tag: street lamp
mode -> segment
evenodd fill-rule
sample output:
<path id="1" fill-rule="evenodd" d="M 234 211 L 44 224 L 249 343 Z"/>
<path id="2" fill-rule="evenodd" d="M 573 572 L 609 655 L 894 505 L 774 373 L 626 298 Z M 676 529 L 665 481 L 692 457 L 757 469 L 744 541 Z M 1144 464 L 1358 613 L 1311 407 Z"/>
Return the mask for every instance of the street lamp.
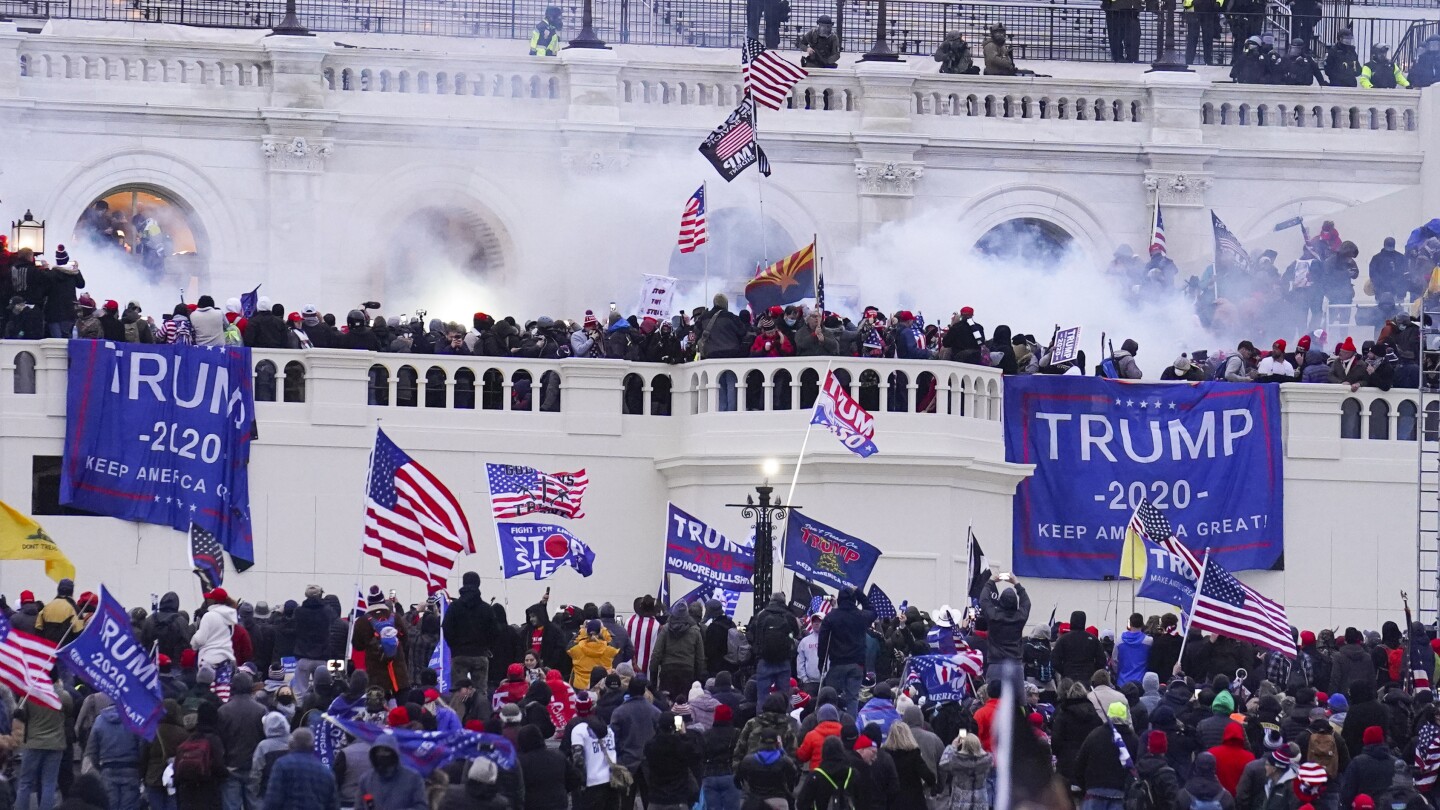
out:
<path id="1" fill-rule="evenodd" d="M 36 221 L 28 208 L 19 222 L 12 221 L 12 229 L 10 247 L 11 251 L 18 251 L 25 248 L 30 248 L 34 254 L 43 254 L 45 250 L 45 221 Z"/>
<path id="2" fill-rule="evenodd" d="M 773 488 L 769 483 L 769 477 L 779 473 L 779 463 L 774 459 L 766 459 L 762 465 L 762 470 L 766 476 L 765 483 L 755 488 L 759 503 L 747 493 L 745 504 L 725 504 L 729 508 L 739 508 L 743 518 L 754 521 L 755 540 L 754 557 L 754 614 L 758 615 L 764 608 L 773 592 L 774 560 L 774 521 L 785 518 L 789 511 L 798 507 L 782 505 L 778 499 L 772 502 Z"/>
<path id="3" fill-rule="evenodd" d="M 272 35 L 285 36 L 315 36 L 298 21 L 296 0 L 286 0 L 284 17 L 280 23 L 272 29 Z"/>
<path id="4" fill-rule="evenodd" d="M 1157 56 L 1151 67 L 1151 71 L 1191 72 L 1189 66 L 1177 50 L 1175 34 L 1175 8 L 1176 0 L 1161 0 L 1157 28 Z"/>
<path id="5" fill-rule="evenodd" d="M 877 29 L 875 41 L 870 50 L 865 54 L 861 56 L 861 61 L 873 61 L 896 62 L 903 61 L 898 53 L 888 44 L 887 31 L 887 0 L 878 0 L 877 19 Z"/>
<path id="6" fill-rule="evenodd" d="M 610 49 L 593 30 L 593 15 L 592 0 L 583 0 L 582 7 L 582 14 L 581 29 L 575 38 L 569 41 L 567 49 Z"/>

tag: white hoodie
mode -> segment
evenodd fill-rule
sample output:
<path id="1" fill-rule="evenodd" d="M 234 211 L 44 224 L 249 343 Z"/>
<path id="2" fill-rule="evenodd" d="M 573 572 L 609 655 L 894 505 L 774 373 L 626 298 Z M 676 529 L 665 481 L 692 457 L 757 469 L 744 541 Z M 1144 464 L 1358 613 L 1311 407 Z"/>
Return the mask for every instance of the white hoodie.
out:
<path id="1" fill-rule="evenodd" d="M 235 663 L 232 641 L 233 629 L 237 622 L 237 614 L 234 608 L 221 604 L 209 606 L 202 618 L 198 628 L 191 641 L 191 647 L 197 650 L 198 663 L 214 667 L 224 663 Z"/>

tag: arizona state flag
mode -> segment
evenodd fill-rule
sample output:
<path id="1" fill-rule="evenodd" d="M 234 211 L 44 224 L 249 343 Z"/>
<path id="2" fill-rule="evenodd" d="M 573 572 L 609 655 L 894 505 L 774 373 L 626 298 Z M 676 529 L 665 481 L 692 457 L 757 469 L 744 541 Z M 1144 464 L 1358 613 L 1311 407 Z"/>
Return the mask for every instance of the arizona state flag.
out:
<path id="1" fill-rule="evenodd" d="M 58 546 L 34 520 L 0 501 L 0 560 L 44 560 L 47 576 L 57 581 L 75 577 L 75 567 Z"/>
<path id="2" fill-rule="evenodd" d="M 816 295 L 816 246 L 813 242 L 760 272 L 745 286 L 745 297 L 752 311 L 759 312 L 772 306 L 790 304 Z"/>

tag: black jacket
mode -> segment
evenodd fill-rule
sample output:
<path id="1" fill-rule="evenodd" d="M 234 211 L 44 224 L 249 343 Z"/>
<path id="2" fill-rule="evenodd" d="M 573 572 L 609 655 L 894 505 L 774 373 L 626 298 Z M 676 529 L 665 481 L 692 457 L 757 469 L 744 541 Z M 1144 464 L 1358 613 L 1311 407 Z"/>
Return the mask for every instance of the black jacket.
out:
<path id="1" fill-rule="evenodd" d="M 167 592 L 161 598 L 158 605 L 158 610 L 146 618 L 142 633 L 142 643 L 148 649 L 158 644 L 158 652 L 171 658 L 172 662 L 178 666 L 182 652 L 188 648 L 189 635 L 186 627 L 178 612 L 180 604 L 178 595 L 174 592 Z"/>
<path id="2" fill-rule="evenodd" d="M 461 588 L 459 596 L 447 609 L 442 631 L 445 641 L 449 645 L 452 656 L 480 656 L 490 654 L 496 638 L 496 620 L 493 608 L 483 598 L 478 588 L 471 589 L 467 586 Z"/>
<path id="3" fill-rule="evenodd" d="M 295 611 L 294 620 L 295 633 L 294 650 L 296 658 L 323 660 L 327 659 L 329 630 L 333 616 L 319 596 L 307 597 Z"/>
<path id="4" fill-rule="evenodd" d="M 650 796 L 648 800 L 650 804 L 675 804 L 690 805 L 698 799 L 698 781 L 694 777 L 692 769 L 699 759 L 698 734 L 657 733 L 645 746 L 643 770 Z"/>
<path id="5" fill-rule="evenodd" d="M 286 348 L 288 335 L 286 325 L 283 320 L 272 312 L 260 311 L 248 319 L 244 336 L 244 345 L 255 348 Z"/>
<path id="6" fill-rule="evenodd" d="M 584 786 L 583 775 L 572 762 L 570 758 L 555 750 L 547 748 L 538 730 L 531 727 L 525 727 L 533 730 L 527 733 L 523 728 L 518 738 L 518 761 L 524 781 L 524 810 L 565 810 L 569 807 L 568 794 Z"/>
<path id="7" fill-rule="evenodd" d="M 1178 663 L 1181 645 L 1184 639 L 1180 634 L 1163 634 L 1152 636 L 1152 643 L 1147 662 L 1147 670 L 1156 673 L 1159 677 L 1162 683 L 1167 683 L 1173 676 L 1174 667 Z"/>
<path id="8" fill-rule="evenodd" d="M 1076 765 L 1081 747 L 1092 731 L 1103 725 L 1088 697 L 1062 699 L 1053 720 L 1052 751 L 1057 761 L 1057 772 L 1074 783 L 1077 777 Z"/>
<path id="9" fill-rule="evenodd" d="M 1082 790 L 1103 789 L 1124 790 L 1129 773 L 1121 764 L 1109 725 L 1103 724 L 1090 732 L 1081 747 L 1075 762 L 1076 783 Z M 1116 725 L 1133 760 L 1138 751 L 1138 741 L 1133 731 L 1126 725 Z"/>
<path id="10" fill-rule="evenodd" d="M 1350 807 L 1356 795 L 1363 793 L 1373 797 L 1378 796 L 1390 787 L 1395 773 L 1395 759 L 1384 743 L 1364 746 L 1359 755 L 1354 757 L 1341 775 L 1341 806 Z"/>
<path id="11" fill-rule="evenodd" d="M 831 666 L 850 664 L 864 665 L 867 645 L 867 630 L 874 621 L 874 615 L 868 610 L 856 606 L 847 592 L 842 595 L 838 606 L 829 613 L 823 621 L 819 632 L 818 645 L 822 669 L 826 667 L 826 661 Z M 863 594 L 856 593 L 862 604 L 868 609 Z"/>
<path id="12" fill-rule="evenodd" d="M 702 322 L 697 323 L 697 341 L 704 339 L 704 351 L 702 359 L 723 358 L 736 358 L 748 356 L 749 345 L 746 339 L 748 331 L 745 325 L 738 316 L 724 309 L 715 308 L 705 315 Z"/>
<path id="13" fill-rule="evenodd" d="M 1176 772 L 1166 761 L 1165 757 L 1147 754 L 1138 760 L 1137 767 L 1140 778 L 1148 782 L 1155 808 L 1169 808 L 1174 806 L 1175 799 L 1180 789 L 1180 781 Z"/>
<path id="14" fill-rule="evenodd" d="M 1031 608 L 1031 601 L 1023 585 L 1017 584 L 1003 594 L 999 593 L 996 583 L 991 582 L 986 585 L 979 604 L 988 621 L 988 651 L 987 664 L 1005 660 L 1023 660 L 1023 633 Z"/>
<path id="15" fill-rule="evenodd" d="M 1098 670 L 1105 668 L 1106 662 L 1099 640 L 1085 631 L 1086 616 L 1084 612 L 1076 611 L 1071 616 L 1071 629 L 1056 641 L 1052 650 L 1052 665 L 1057 678 L 1065 678 L 1088 684 L 1093 674 Z"/>
<path id="16" fill-rule="evenodd" d="M 725 660 L 728 649 L 728 630 L 736 628 L 736 623 L 723 613 L 711 620 L 704 630 L 705 651 L 707 666 L 711 674 L 723 670 L 734 670 L 734 664 Z"/>
<path id="17" fill-rule="evenodd" d="M 733 768 L 733 756 L 738 733 L 732 723 L 718 724 L 704 732 L 701 744 L 702 773 L 704 777 L 731 775 Z"/>
<path id="18" fill-rule="evenodd" d="M 758 810 L 763 807 L 763 800 L 767 798 L 789 798 L 799 778 L 799 769 L 794 760 L 778 750 L 771 752 L 760 752 L 744 757 L 736 771 L 735 782 L 744 792 L 743 810 Z"/>
<path id="19" fill-rule="evenodd" d="M 1361 65 L 1358 60 L 1358 54 L 1353 46 L 1337 43 L 1328 50 L 1324 68 L 1330 86 L 1341 86 L 1354 87 L 1358 86 L 1358 79 L 1361 69 Z"/>

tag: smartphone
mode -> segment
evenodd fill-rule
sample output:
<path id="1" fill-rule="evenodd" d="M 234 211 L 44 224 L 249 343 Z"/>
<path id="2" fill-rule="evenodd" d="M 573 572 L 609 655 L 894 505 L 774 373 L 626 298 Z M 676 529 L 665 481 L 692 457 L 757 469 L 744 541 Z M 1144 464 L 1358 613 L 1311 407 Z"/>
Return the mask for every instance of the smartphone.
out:
<path id="1" fill-rule="evenodd" d="M 684 721 L 682 717 L 676 714 L 673 719 L 676 732 L 682 732 L 685 730 Z"/>
<path id="2" fill-rule="evenodd" d="M 548 602 L 551 593 L 551 589 L 548 585 L 541 600 L 543 602 Z"/>
<path id="3" fill-rule="evenodd" d="M 392 588 L 388 592 L 388 596 L 391 601 L 395 600 L 397 595 L 396 590 Z"/>

